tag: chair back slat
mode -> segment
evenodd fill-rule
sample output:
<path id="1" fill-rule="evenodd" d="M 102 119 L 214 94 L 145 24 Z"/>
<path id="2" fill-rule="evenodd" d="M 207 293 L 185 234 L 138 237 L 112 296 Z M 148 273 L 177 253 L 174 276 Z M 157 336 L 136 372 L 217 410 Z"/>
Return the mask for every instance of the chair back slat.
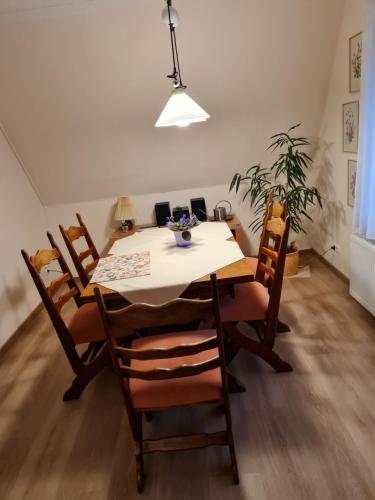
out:
<path id="1" fill-rule="evenodd" d="M 47 288 L 48 293 L 51 298 L 55 295 L 60 288 L 71 279 L 71 277 L 68 273 L 64 273 L 62 276 L 53 280 Z"/>
<path id="2" fill-rule="evenodd" d="M 206 319 L 213 315 L 212 308 L 212 299 L 204 300 L 177 299 L 159 306 L 155 306 L 147 304 L 134 304 L 117 311 L 108 311 L 107 316 L 109 323 L 112 327 L 125 328 L 136 330 L 174 325 L 182 325 L 194 322 L 198 320 Z"/>
<path id="3" fill-rule="evenodd" d="M 67 230 L 61 225 L 59 225 L 60 231 L 80 279 L 83 287 L 86 287 L 90 281 L 90 272 L 94 270 L 99 260 L 99 255 L 85 224 L 79 214 L 76 214 L 79 224 L 79 226 L 70 226 Z M 84 238 L 88 248 L 80 253 L 76 250 L 73 243 L 80 238 Z M 92 257 L 93 261 L 86 265 L 82 264 L 87 257 Z"/>
<path id="4" fill-rule="evenodd" d="M 274 202 L 273 204 L 272 211 L 272 217 L 278 218 L 282 218 L 284 221 L 286 217 L 286 203 L 284 203 L 282 204 L 278 202 Z"/>
<path id="5" fill-rule="evenodd" d="M 60 313 L 64 305 L 69 302 L 69 300 L 78 294 L 79 294 L 79 292 L 77 288 L 71 288 L 69 291 L 64 294 L 62 294 L 54 304 L 56 310 Z"/>
<path id="6" fill-rule="evenodd" d="M 275 218 L 268 221 L 266 227 L 267 232 L 274 238 L 275 236 L 279 236 L 281 239 L 283 235 L 285 230 L 285 221 L 284 221 L 280 218 Z"/>
<path id="7" fill-rule="evenodd" d="M 70 242 L 72 242 L 78 239 L 83 236 L 85 236 L 85 229 L 80 226 L 71 226 L 64 232 L 66 232 L 66 236 L 67 236 Z"/>
<path id="8" fill-rule="evenodd" d="M 92 262 L 86 265 L 84 269 L 86 274 L 88 275 L 89 273 L 95 269 L 98 263 L 99 259 L 97 259 Z"/>
<path id="9" fill-rule="evenodd" d="M 267 247 L 261 247 L 260 253 L 263 255 L 265 255 L 268 257 L 276 264 L 278 260 L 278 252 L 275 251 Z"/>
<path id="10" fill-rule="evenodd" d="M 86 250 L 79 253 L 78 257 L 81 262 L 91 255 L 93 255 L 95 252 L 95 248 L 91 247 Z"/>
<path id="11" fill-rule="evenodd" d="M 132 349 L 121 347 L 116 347 L 116 353 L 118 353 L 122 359 L 129 360 L 127 359 L 145 360 L 166 359 L 194 355 L 206 350 L 214 349 L 218 344 L 216 333 L 213 337 L 204 341 L 191 344 L 183 344 L 170 348 L 157 348 L 144 350 L 140 349 Z"/>
<path id="12" fill-rule="evenodd" d="M 157 368 L 149 370 L 139 370 L 123 365 L 121 367 L 121 372 L 128 378 L 135 378 L 145 380 L 163 380 L 194 376 L 207 371 L 215 369 L 220 367 L 220 360 L 219 355 L 209 360 L 199 363 L 187 365 L 182 365 L 175 368 Z"/>
<path id="13" fill-rule="evenodd" d="M 30 257 L 30 261 L 39 274 L 42 269 L 53 261 L 58 259 L 60 255 L 58 250 L 55 247 L 50 249 L 42 249 L 38 250 L 36 254 Z"/>
<path id="14" fill-rule="evenodd" d="M 275 269 L 270 266 L 265 264 L 261 262 L 262 263 L 259 263 L 258 269 L 263 272 L 268 276 L 273 279 L 275 276 Z"/>

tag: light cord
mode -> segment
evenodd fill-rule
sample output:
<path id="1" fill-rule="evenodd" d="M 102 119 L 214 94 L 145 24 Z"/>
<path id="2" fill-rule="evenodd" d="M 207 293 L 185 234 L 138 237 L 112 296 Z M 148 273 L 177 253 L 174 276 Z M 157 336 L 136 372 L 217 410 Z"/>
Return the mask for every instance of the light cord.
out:
<path id="1" fill-rule="evenodd" d="M 170 75 L 168 75 L 168 78 L 173 78 L 175 83 L 176 88 L 180 88 L 185 89 L 185 87 L 182 82 L 180 66 L 179 59 L 175 29 L 175 28 L 172 22 L 171 16 L 171 12 L 172 0 L 167 0 L 168 17 L 169 21 L 170 35 L 172 49 L 173 67 L 173 73 Z"/>

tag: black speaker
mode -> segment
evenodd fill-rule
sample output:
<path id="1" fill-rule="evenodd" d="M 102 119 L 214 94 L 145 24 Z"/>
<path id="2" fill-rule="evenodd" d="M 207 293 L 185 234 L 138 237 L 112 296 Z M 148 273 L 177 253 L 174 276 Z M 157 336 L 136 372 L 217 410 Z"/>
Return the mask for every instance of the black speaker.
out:
<path id="1" fill-rule="evenodd" d="M 197 218 L 201 221 L 206 221 L 207 219 L 206 206 L 204 198 L 195 198 L 190 200 L 191 204 L 191 210 L 192 214 L 196 215 Z"/>
<path id="2" fill-rule="evenodd" d="M 179 220 L 185 215 L 188 219 L 190 216 L 190 212 L 188 207 L 187 206 L 183 207 L 178 206 L 173 209 L 173 217 L 175 221 Z"/>
<path id="3" fill-rule="evenodd" d="M 171 213 L 170 206 L 169 202 L 160 202 L 155 204 L 155 212 L 157 225 L 160 227 L 165 226 L 167 222 L 167 218 L 171 218 Z"/>

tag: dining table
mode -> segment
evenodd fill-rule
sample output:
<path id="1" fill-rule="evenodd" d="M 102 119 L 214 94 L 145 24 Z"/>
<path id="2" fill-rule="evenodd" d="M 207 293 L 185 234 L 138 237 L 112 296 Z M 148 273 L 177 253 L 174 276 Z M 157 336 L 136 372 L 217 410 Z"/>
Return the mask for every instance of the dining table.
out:
<path id="1" fill-rule="evenodd" d="M 233 245 L 233 261 L 217 268 L 208 267 L 209 272 L 196 277 L 188 285 L 179 296 L 185 298 L 205 298 L 210 296 L 211 290 L 210 273 L 215 272 L 217 277 L 217 281 L 220 288 L 224 287 L 229 291 L 233 290 L 236 284 L 249 282 L 254 280 L 254 276 L 239 245 L 243 245 L 241 225 L 236 217 L 228 221 L 208 222 L 200 228 L 202 235 L 206 232 L 201 230 L 206 228 L 214 229 L 213 224 L 223 225 L 228 229 L 217 232 L 223 235 L 223 241 L 220 240 L 211 245 L 203 253 L 203 246 L 195 245 L 195 233 L 193 228 L 192 233 L 193 242 L 192 246 L 195 251 L 202 253 L 202 258 L 216 257 L 217 263 L 217 253 L 227 242 Z M 138 235 L 142 234 L 144 241 L 143 249 L 152 248 L 154 242 L 162 233 L 164 237 L 168 234 L 171 242 L 173 242 L 173 233 L 166 228 L 158 228 L 150 225 L 135 226 L 129 231 L 116 230 L 111 235 L 101 255 L 101 259 L 113 254 L 113 249 L 121 241 L 121 250 L 125 251 L 131 248 Z M 105 283 L 90 282 L 81 292 L 81 303 L 90 303 L 95 301 L 94 289 L 98 287 L 106 303 L 114 307 L 124 306 L 130 302 L 125 297 Z M 244 392 L 247 388 L 241 383 L 228 368 L 227 372 L 229 389 L 231 393 Z M 179 248 L 180 254 L 187 256 L 187 248 Z M 151 250 L 151 270 L 158 263 L 153 261 L 153 254 Z M 137 298 L 143 298 L 142 290 L 138 290 Z M 168 247 L 171 252 L 172 243 Z M 132 278 L 127 279 L 130 280 L 137 281 Z M 147 281 L 146 275 L 143 280 Z"/>
<path id="2" fill-rule="evenodd" d="M 101 283 L 91 281 L 81 293 L 81 303 L 95 302 L 94 288 L 98 287 L 106 303 L 115 308 L 136 302 L 142 302 L 158 305 L 179 297 L 188 298 L 206 298 L 211 296 L 211 288 L 210 273 L 216 273 L 219 290 L 235 295 L 235 285 L 253 281 L 255 277 L 235 237 L 240 231 L 236 232 L 237 222 L 235 227 L 225 222 L 205 222 L 192 231 L 192 246 L 187 248 L 178 248 L 174 241 L 173 232 L 166 228 L 148 227 L 134 227 L 130 232 L 116 231 L 111 235 L 101 257 L 117 255 L 125 253 L 149 251 L 152 270 L 146 275 Z M 231 361 L 239 350 L 243 349 L 262 359 L 278 372 L 291 371 L 292 367 L 280 358 L 273 348 L 265 345 L 261 341 L 255 340 L 242 332 L 234 325 L 224 325 L 228 349 L 227 359 Z M 242 392 L 246 390 L 228 369 L 228 379 L 230 392 Z M 287 326 L 279 321 L 279 332 L 289 331 Z"/>
<path id="3" fill-rule="evenodd" d="M 193 279 L 179 296 L 186 298 L 203 298 L 210 288 L 210 274 L 215 271 L 219 287 L 225 287 L 229 289 L 237 284 L 253 281 L 255 276 L 251 271 L 246 259 L 235 238 L 241 235 L 237 218 L 235 221 L 206 222 L 201 225 L 200 234 L 203 238 L 205 233 L 214 226 L 223 224 L 228 227 L 228 232 L 219 231 L 220 237 L 222 232 L 223 236 L 222 241 L 220 238 L 203 251 L 205 246 L 195 246 L 195 229 L 192 229 L 192 248 L 179 248 L 175 252 L 173 233 L 166 228 L 157 228 L 153 226 L 138 226 L 127 232 L 119 230 L 112 233 L 103 251 L 101 256 L 105 257 L 112 254 L 114 246 L 120 241 L 124 244 L 121 247 L 122 252 L 126 253 L 127 249 L 135 248 L 131 244 L 138 234 L 143 234 L 143 246 L 138 245 L 137 250 L 150 248 L 159 235 L 163 235 L 165 239 L 160 242 L 165 246 L 165 240 L 170 239 L 170 243 L 157 262 L 153 262 L 153 254 L 151 250 L 151 274 L 158 271 L 157 266 L 161 266 L 168 254 L 172 254 L 170 273 L 177 272 L 173 267 L 176 257 L 180 257 L 175 266 L 180 266 L 182 261 L 193 267 L 197 260 L 189 261 L 189 253 L 192 249 L 198 258 L 201 253 L 201 259 L 218 262 L 222 260 L 217 258 L 217 254 L 227 241 L 236 247 L 233 256 L 229 257 L 230 262 L 218 268 L 208 265 L 209 272 Z M 94 288 L 99 287 L 105 301 L 109 303 L 128 303 L 133 301 L 128 300 L 117 291 L 106 284 L 90 282 L 83 290 L 81 294 L 82 303 L 95 302 Z M 148 277 L 144 277 L 137 281 L 133 278 L 128 278 L 125 284 L 139 283 L 139 290 L 135 284 L 132 288 L 134 292 L 140 292 L 136 295 L 143 303 L 146 291 L 145 287 Z M 194 276 L 194 269 L 192 269 L 192 276 Z"/>

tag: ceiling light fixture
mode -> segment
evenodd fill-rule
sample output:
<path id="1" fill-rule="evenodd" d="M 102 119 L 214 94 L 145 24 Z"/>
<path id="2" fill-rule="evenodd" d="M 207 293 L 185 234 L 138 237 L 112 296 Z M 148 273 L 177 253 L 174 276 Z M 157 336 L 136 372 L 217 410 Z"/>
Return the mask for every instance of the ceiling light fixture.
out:
<path id="1" fill-rule="evenodd" d="M 166 0 L 167 4 L 162 13 L 162 20 L 169 26 L 170 32 L 170 37 L 172 49 L 173 71 L 167 78 L 173 79 L 174 87 L 172 94 L 155 125 L 155 127 L 165 127 L 172 126 L 185 127 L 193 123 L 206 121 L 210 116 L 192 99 L 185 93 L 186 87 L 182 81 L 177 45 L 175 29 L 179 24 L 180 20 L 177 10 L 172 5 L 172 0 Z"/>

